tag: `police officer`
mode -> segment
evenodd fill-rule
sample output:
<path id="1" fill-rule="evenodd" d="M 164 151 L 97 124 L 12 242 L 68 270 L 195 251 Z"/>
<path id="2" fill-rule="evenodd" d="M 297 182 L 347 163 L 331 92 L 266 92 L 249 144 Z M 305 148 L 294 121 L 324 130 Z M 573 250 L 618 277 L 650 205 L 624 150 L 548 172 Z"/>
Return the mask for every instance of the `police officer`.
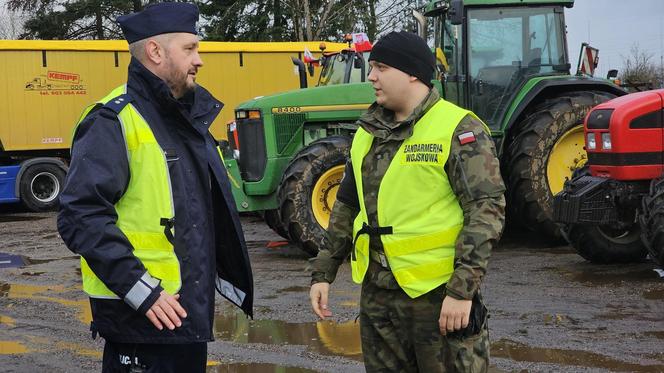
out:
<path id="1" fill-rule="evenodd" d="M 244 238 L 219 149 L 208 129 L 223 105 L 196 82 L 196 76 L 203 63 L 198 52 L 199 45 L 196 26 L 199 14 L 196 5 L 184 3 L 161 3 L 146 7 L 143 11 L 119 17 L 118 21 L 128 42 L 131 56 L 126 84 L 115 89 L 85 111 L 75 130 L 69 171 L 61 199 L 58 229 L 68 248 L 81 256 L 81 272 L 84 289 L 91 301 L 93 338 L 98 332 L 104 338 L 103 371 L 205 372 L 207 358 L 207 342 L 213 340 L 215 289 L 247 314 L 252 315 L 253 282 Z"/>
<path id="2" fill-rule="evenodd" d="M 311 304 L 314 311 L 322 319 L 332 315 L 328 301 L 329 285 L 334 281 L 339 265 L 350 255 L 353 281 L 361 283 L 360 322 L 363 355 L 367 372 L 446 372 L 487 371 L 489 347 L 485 310 L 478 293 L 492 247 L 500 237 L 504 222 L 504 189 L 494 145 L 485 126 L 474 114 L 441 99 L 431 83 L 435 70 L 434 58 L 426 43 L 417 35 L 405 32 L 393 32 L 380 39 L 371 50 L 369 79 L 375 91 L 376 101 L 358 121 L 359 127 L 353 139 L 350 155 L 321 251 L 312 264 Z"/>

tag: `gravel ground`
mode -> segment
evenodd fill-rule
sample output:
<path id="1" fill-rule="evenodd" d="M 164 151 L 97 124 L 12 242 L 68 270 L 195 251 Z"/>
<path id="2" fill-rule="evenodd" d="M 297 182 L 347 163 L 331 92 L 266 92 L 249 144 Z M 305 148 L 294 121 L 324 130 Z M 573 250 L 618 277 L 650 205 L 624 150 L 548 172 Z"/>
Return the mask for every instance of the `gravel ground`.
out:
<path id="1" fill-rule="evenodd" d="M 567 246 L 549 247 L 538 242 L 535 237 L 512 237 L 504 238 L 494 253 L 483 289 L 485 298 L 491 311 L 492 371 L 541 371 L 592 372 L 607 371 L 664 372 L 664 280 L 659 277 L 650 263 L 602 266 L 588 264 Z M 331 292 L 332 322 L 317 322 L 308 303 L 307 256 L 294 247 L 287 245 L 270 248 L 267 243 L 280 240 L 257 217 L 245 216 L 243 222 L 251 256 L 255 282 L 255 320 L 249 321 L 222 299 L 218 298 L 215 325 L 216 342 L 209 344 L 208 372 L 363 372 L 358 326 L 354 321 L 358 313 L 359 288 L 351 282 L 349 265 L 342 268 Z M 103 339 L 92 340 L 89 330 L 90 313 L 87 299 L 80 289 L 80 270 L 78 258 L 67 250 L 57 234 L 54 213 L 29 213 L 3 208 L 0 212 L 0 253 L 22 255 L 25 265 L 17 268 L 0 268 L 0 372 L 70 372 L 99 371 Z"/>

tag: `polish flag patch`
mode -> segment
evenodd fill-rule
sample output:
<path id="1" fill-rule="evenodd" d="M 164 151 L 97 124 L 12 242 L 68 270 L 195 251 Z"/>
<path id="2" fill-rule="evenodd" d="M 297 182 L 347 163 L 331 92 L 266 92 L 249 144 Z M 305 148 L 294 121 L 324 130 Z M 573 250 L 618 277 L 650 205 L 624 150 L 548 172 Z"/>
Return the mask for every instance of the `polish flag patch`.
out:
<path id="1" fill-rule="evenodd" d="M 459 135 L 458 134 L 458 139 L 461 145 L 463 145 L 474 142 L 476 141 L 476 137 L 472 131 L 468 132 L 466 132 Z"/>

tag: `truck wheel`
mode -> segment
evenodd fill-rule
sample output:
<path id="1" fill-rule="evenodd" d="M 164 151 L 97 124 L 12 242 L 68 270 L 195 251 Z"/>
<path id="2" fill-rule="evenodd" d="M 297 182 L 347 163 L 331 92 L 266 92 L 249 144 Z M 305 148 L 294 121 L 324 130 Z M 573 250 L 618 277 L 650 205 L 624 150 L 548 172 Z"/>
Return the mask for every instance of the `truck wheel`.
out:
<path id="1" fill-rule="evenodd" d="M 317 255 L 323 234 L 329 223 L 329 218 L 343 174 L 346 160 L 348 156 L 351 141 L 348 137 L 340 136 L 331 136 L 314 142 L 301 150 L 295 155 L 286 169 L 282 178 L 278 195 L 281 220 L 286 228 L 290 239 L 303 250 L 313 256 Z"/>
<path id="2" fill-rule="evenodd" d="M 644 259 L 647 251 L 641 239 L 641 230 L 638 223 L 634 223 L 630 227 L 618 229 L 606 226 L 580 225 L 573 225 L 567 231 L 567 235 L 572 245 L 583 258 L 591 262 L 601 264 L 638 262 Z"/>
<path id="3" fill-rule="evenodd" d="M 279 214 L 279 209 L 274 209 L 272 210 L 268 210 L 264 211 L 263 216 L 265 222 L 272 230 L 283 238 L 289 240 L 288 232 L 281 221 Z"/>
<path id="4" fill-rule="evenodd" d="M 511 132 L 508 148 L 503 158 L 503 172 L 507 185 L 507 196 L 509 220 L 519 223 L 523 227 L 555 240 L 561 240 L 560 227 L 552 220 L 553 196 L 562 190 L 566 178 L 571 178 L 573 172 L 585 164 L 587 157 L 584 147 L 583 121 L 588 111 L 598 104 L 614 97 L 604 92 L 573 92 L 550 99 L 537 106 L 526 116 L 524 121 L 515 125 Z"/>
<path id="5" fill-rule="evenodd" d="M 661 267 L 664 267 L 664 179 L 656 179 L 651 182 L 649 195 L 643 200 L 643 213 L 641 217 L 641 226 L 643 233 L 643 240 L 646 245 L 652 260 Z"/>
<path id="6" fill-rule="evenodd" d="M 22 174 L 20 184 L 20 196 L 23 204 L 27 209 L 37 212 L 54 210 L 58 207 L 59 201 L 59 196 L 64 184 L 65 173 L 59 166 L 52 164 L 42 163 L 31 166 Z"/>

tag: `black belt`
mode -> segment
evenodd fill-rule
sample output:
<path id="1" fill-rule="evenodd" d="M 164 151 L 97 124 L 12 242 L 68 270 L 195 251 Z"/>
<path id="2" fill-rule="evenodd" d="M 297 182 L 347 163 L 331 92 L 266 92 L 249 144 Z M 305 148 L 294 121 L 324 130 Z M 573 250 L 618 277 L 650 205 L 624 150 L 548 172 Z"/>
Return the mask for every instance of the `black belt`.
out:
<path id="1" fill-rule="evenodd" d="M 353 241 L 353 249 L 351 253 L 351 260 L 356 260 L 355 245 L 358 238 L 361 234 L 366 234 L 372 237 L 379 237 L 383 235 L 393 234 L 393 226 L 378 227 L 374 227 L 364 223 L 362 227 L 356 234 Z"/>
<path id="2" fill-rule="evenodd" d="M 171 217 L 173 218 L 161 218 L 160 221 L 160 225 L 165 227 L 164 228 L 164 233 L 167 239 L 173 246 L 175 245 L 174 240 L 174 238 L 172 230 L 174 228 L 175 222 L 175 217 Z"/>

